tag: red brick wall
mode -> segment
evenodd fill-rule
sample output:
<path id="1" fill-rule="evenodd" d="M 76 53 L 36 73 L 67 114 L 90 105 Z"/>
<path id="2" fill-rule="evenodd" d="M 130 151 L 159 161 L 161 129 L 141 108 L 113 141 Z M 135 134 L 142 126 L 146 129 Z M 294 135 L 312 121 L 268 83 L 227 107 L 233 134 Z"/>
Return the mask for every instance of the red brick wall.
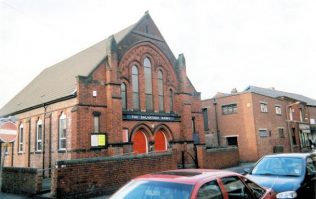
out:
<path id="1" fill-rule="evenodd" d="M 221 148 L 207 149 L 203 146 L 197 146 L 198 160 L 199 168 L 208 169 L 221 169 L 238 165 L 239 163 L 239 153 L 238 148 L 234 147 L 225 148 Z"/>
<path id="2" fill-rule="evenodd" d="M 39 193 L 41 190 L 42 181 L 42 177 L 41 172 L 34 168 L 20 168 L 8 167 L 4 167 L 2 173 L 2 189 L 1 191 L 10 193 L 21 194 L 29 195 Z"/>
<path id="3" fill-rule="evenodd" d="M 58 161 L 54 170 L 52 180 L 52 193 L 58 198 L 81 198 L 85 197 L 111 193 L 127 182 L 131 179 L 137 176 L 149 173 L 172 169 L 176 169 L 177 167 L 175 159 L 175 154 L 171 152 L 166 153 L 132 156 L 120 156 L 108 158 L 103 158 L 83 159 L 64 161 Z"/>

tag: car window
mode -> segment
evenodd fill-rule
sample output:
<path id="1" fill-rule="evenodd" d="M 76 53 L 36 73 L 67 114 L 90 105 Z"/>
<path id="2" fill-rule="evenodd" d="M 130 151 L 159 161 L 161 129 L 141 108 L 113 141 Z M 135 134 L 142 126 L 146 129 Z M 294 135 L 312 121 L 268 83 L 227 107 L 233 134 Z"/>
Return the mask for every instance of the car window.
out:
<path id="1" fill-rule="evenodd" d="M 201 187 L 198 192 L 198 199 L 221 199 L 223 198 L 222 193 L 218 184 L 215 180 L 210 182 L 209 182 L 201 186 Z"/>
<path id="2" fill-rule="evenodd" d="M 137 180 L 139 181 L 132 181 L 123 187 L 117 192 L 113 195 L 112 194 L 111 199 L 181 199 L 188 199 L 190 198 L 193 187 L 193 185 L 188 184 L 172 183 L 168 182 Z"/>
<path id="3" fill-rule="evenodd" d="M 248 187 L 255 197 L 257 199 L 261 198 L 264 194 L 265 194 L 266 190 L 255 183 L 248 179 L 244 178 L 244 181 Z"/>
<path id="4" fill-rule="evenodd" d="M 315 166 L 315 162 L 316 164 L 315 160 L 314 162 L 312 158 L 307 158 L 306 162 L 307 174 L 307 175 L 311 175 L 316 171 Z"/>
<path id="5" fill-rule="evenodd" d="M 302 175 L 303 171 L 303 159 L 299 158 L 285 157 L 266 157 L 262 159 L 261 159 L 257 165 L 255 167 L 252 172 L 252 174 L 257 175 L 274 175 L 293 176 L 298 176 Z"/>
<path id="6" fill-rule="evenodd" d="M 231 199 L 248 199 L 252 198 L 250 192 L 242 181 L 237 177 L 226 177 L 221 179 L 228 194 L 228 198 Z"/>

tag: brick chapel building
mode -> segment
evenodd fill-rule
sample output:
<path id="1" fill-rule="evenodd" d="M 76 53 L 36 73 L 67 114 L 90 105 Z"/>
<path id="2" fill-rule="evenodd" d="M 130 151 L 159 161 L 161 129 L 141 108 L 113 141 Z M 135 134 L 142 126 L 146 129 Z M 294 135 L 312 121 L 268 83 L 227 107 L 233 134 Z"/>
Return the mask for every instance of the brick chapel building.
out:
<path id="1" fill-rule="evenodd" d="M 255 161 L 262 157 L 263 155 L 280 152 L 297 152 L 309 150 L 309 139 L 316 140 L 315 122 L 316 118 L 316 100 L 298 94 L 275 90 L 274 88 L 263 88 L 254 86 L 250 86 L 242 92 L 238 92 L 234 88 L 230 94 L 219 93 L 213 98 L 202 101 L 202 110 L 204 117 L 204 128 L 207 129 L 206 134 L 206 143 L 210 143 L 214 146 L 220 145 L 237 146 L 239 147 L 240 160 L 244 162 Z"/>
<path id="2" fill-rule="evenodd" d="M 15 142 L 10 145 L 5 161 L 6 166 L 29 167 L 48 169 L 52 168 L 57 160 L 111 156 L 129 153 L 140 154 L 154 152 L 162 152 L 172 149 L 189 152 L 194 155 L 194 143 L 204 143 L 202 114 L 200 93 L 196 91 L 187 76 L 185 59 L 182 53 L 176 58 L 171 51 L 163 37 L 148 13 L 146 13 L 138 22 L 75 55 L 44 70 L 19 93 L 0 110 L 0 116 L 5 117 L 13 116 L 17 118 L 18 136 Z"/>

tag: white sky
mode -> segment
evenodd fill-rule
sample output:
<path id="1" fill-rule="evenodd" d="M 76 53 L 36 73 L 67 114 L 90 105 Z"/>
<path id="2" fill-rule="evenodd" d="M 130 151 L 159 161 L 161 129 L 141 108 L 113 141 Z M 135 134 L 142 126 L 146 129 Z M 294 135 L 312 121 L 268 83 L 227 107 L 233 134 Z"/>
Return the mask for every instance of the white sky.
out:
<path id="1" fill-rule="evenodd" d="M 185 54 L 188 75 L 195 88 L 202 93 L 202 98 L 210 98 L 218 92 L 230 92 L 232 88 L 236 88 L 240 91 L 251 85 L 262 87 L 274 87 L 279 90 L 297 93 L 316 99 L 316 11 L 316 0 L 216 0 L 83 0 L 0 0 L 0 108 L 20 91 L 45 68 L 57 63 L 119 31 L 136 22 L 143 16 L 147 9 L 176 57 L 181 53 Z"/>

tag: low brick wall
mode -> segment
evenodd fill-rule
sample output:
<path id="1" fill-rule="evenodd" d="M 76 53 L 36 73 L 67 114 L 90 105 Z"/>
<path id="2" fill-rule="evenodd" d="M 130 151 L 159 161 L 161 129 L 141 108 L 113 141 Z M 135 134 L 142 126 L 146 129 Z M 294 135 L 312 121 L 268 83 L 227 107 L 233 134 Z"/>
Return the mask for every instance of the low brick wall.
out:
<path id="1" fill-rule="evenodd" d="M 240 160 L 239 157 L 239 151 L 237 147 L 228 147 L 216 148 L 206 149 L 205 146 L 197 146 L 198 162 L 200 168 L 209 169 L 220 169 L 234 166 L 238 165 Z"/>
<path id="2" fill-rule="evenodd" d="M 2 179 L 2 190 L 3 192 L 14 193 L 22 194 L 31 195 L 38 193 L 41 191 L 42 180 L 42 176 L 40 171 L 39 173 L 37 168 L 29 168 L 9 167 L 5 167 L 3 168 Z"/>
<path id="3" fill-rule="evenodd" d="M 52 183 L 52 195 L 58 198 L 82 198 L 112 193 L 131 179 L 137 176 L 149 173 L 173 169 L 177 169 L 176 156 L 173 152 L 162 153 L 141 155 L 136 155 L 112 157 L 81 159 L 61 161 L 56 162 L 56 167 L 53 172 Z"/>

